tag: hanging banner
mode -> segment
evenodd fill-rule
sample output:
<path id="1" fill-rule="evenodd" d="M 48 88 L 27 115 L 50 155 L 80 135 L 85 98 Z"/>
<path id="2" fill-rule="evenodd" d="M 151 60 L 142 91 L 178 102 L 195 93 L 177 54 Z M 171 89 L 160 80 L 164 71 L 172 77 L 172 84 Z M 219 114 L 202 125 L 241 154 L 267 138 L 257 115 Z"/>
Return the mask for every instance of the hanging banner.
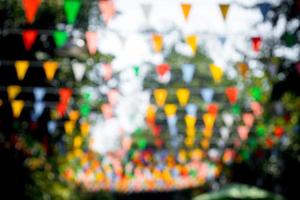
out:
<path id="1" fill-rule="evenodd" d="M 17 74 L 17 76 L 19 80 L 23 80 L 25 76 L 29 66 L 29 62 L 27 61 L 16 61 L 15 63 L 15 67 Z"/>
<path id="2" fill-rule="evenodd" d="M 111 0 L 99 0 L 99 5 L 98 3 L 99 9 L 100 11 L 102 16 L 105 23 L 105 24 L 109 24 L 108 23 L 115 14 L 116 11 L 115 10 L 114 2 Z"/>
<path id="3" fill-rule="evenodd" d="M 179 88 L 178 90 L 177 88 L 176 95 L 179 102 L 180 106 L 184 107 L 188 102 L 189 100 L 190 93 L 189 89 L 185 88 Z"/>
<path id="4" fill-rule="evenodd" d="M 8 86 L 7 89 L 8 99 L 11 101 L 15 99 L 19 94 L 21 91 L 21 87 L 16 85 L 10 85 L 12 86 Z"/>
<path id="5" fill-rule="evenodd" d="M 225 21 L 226 21 L 228 13 L 230 6 L 229 4 L 220 4 L 219 7 L 220 10 L 223 18 L 224 20 Z"/>
<path id="6" fill-rule="evenodd" d="M 182 3 L 181 6 L 182 11 L 185 21 L 188 21 L 189 16 L 191 8 L 191 4 L 186 3 Z"/>
<path id="7" fill-rule="evenodd" d="M 94 55 L 95 54 L 97 50 L 98 38 L 98 33 L 96 32 L 91 31 L 87 31 L 86 34 L 86 39 L 88 50 L 91 55 Z"/>
<path id="8" fill-rule="evenodd" d="M 214 64 L 210 64 L 210 71 L 213 78 L 216 83 L 219 83 L 221 80 L 223 76 L 223 72 L 222 68 Z"/>
<path id="9" fill-rule="evenodd" d="M 45 88 L 37 87 L 33 89 L 33 93 L 34 95 L 35 101 L 39 102 L 42 101 L 46 94 L 46 90 Z"/>
<path id="10" fill-rule="evenodd" d="M 22 32 L 22 36 L 24 44 L 24 46 L 27 51 L 31 50 L 32 47 L 35 42 L 38 35 L 38 31 L 36 30 L 23 30 Z"/>
<path id="11" fill-rule="evenodd" d="M 166 89 L 155 89 L 153 93 L 156 103 L 159 107 L 163 107 L 167 98 L 168 92 Z"/>
<path id="12" fill-rule="evenodd" d="M 164 108 L 165 113 L 167 117 L 175 116 L 176 115 L 177 107 L 175 104 L 166 104 Z"/>
<path id="13" fill-rule="evenodd" d="M 203 113 L 203 120 L 205 127 L 205 128 L 210 129 L 212 129 L 214 125 L 216 117 L 215 115 L 209 113 L 205 113 L 204 115 Z"/>
<path id="14" fill-rule="evenodd" d="M 49 81 L 53 80 L 55 73 L 58 68 L 58 66 L 59 66 L 57 62 L 53 61 L 47 61 L 43 63 L 43 66 L 46 77 L 48 81 Z"/>
<path id="15" fill-rule="evenodd" d="M 68 33 L 65 31 L 54 31 L 53 34 L 54 41 L 57 48 L 61 48 L 62 47 L 67 43 L 68 39 Z"/>
<path id="16" fill-rule="evenodd" d="M 162 35 L 158 34 L 153 34 L 152 37 L 152 45 L 154 52 L 158 53 L 161 52 L 161 51 L 163 47 L 163 39 Z"/>
<path id="17" fill-rule="evenodd" d="M 197 109 L 198 109 L 196 104 L 190 104 L 192 103 L 188 104 L 185 108 L 187 115 L 193 116 L 196 117 L 197 115 Z"/>
<path id="18" fill-rule="evenodd" d="M 141 4 L 141 7 L 144 14 L 146 20 L 148 21 L 151 13 L 152 7 L 152 5 L 150 4 L 143 4 L 145 3 Z"/>
<path id="19" fill-rule="evenodd" d="M 214 95 L 214 90 L 211 88 L 204 88 L 200 90 L 200 93 L 205 103 L 211 103 Z"/>
<path id="20" fill-rule="evenodd" d="M 86 70 L 86 67 L 84 63 L 76 63 L 78 62 L 72 64 L 72 69 L 74 76 L 75 80 L 78 82 L 82 81 L 84 75 Z"/>
<path id="21" fill-rule="evenodd" d="M 182 78 L 185 83 L 190 83 L 192 81 L 195 71 L 195 65 L 193 64 L 183 64 L 181 67 L 183 77 L 182 75 Z"/>
<path id="22" fill-rule="evenodd" d="M 32 24 L 35 20 L 36 14 L 40 5 L 41 1 L 42 0 L 22 0 L 22 5 L 25 13 L 26 21 L 30 24 Z"/>
<path id="23" fill-rule="evenodd" d="M 189 46 L 191 49 L 193 54 L 195 55 L 197 50 L 198 44 L 198 36 L 196 35 L 190 35 L 186 37 L 186 42 Z"/>
<path id="24" fill-rule="evenodd" d="M 24 101 L 20 100 L 14 100 L 11 102 L 12 111 L 14 118 L 17 118 L 15 119 L 19 118 L 24 106 Z"/>
<path id="25" fill-rule="evenodd" d="M 231 104 L 232 104 L 236 103 L 238 95 L 238 88 L 236 87 L 227 87 L 225 92 L 230 103 Z"/>
<path id="26" fill-rule="evenodd" d="M 79 0 L 64 0 L 64 9 L 66 17 L 67 22 L 68 24 L 72 24 L 72 26 L 75 22 L 80 9 L 81 1 Z"/>

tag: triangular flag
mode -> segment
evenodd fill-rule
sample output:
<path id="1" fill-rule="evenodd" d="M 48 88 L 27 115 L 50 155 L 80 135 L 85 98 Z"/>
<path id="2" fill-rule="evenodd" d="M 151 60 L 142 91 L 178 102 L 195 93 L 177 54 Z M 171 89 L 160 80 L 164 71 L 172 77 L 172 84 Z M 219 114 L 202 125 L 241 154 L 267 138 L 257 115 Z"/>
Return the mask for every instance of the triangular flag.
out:
<path id="1" fill-rule="evenodd" d="M 187 115 L 193 116 L 196 117 L 197 115 L 197 105 L 195 104 L 188 104 L 185 108 Z"/>
<path id="2" fill-rule="evenodd" d="M 34 95 L 35 101 L 42 101 L 46 93 L 46 89 L 44 88 L 37 87 L 33 89 L 33 93 Z"/>
<path id="3" fill-rule="evenodd" d="M 101 73 L 104 79 L 104 80 L 108 81 L 107 80 L 111 79 L 112 75 L 113 71 L 112 73 L 112 68 L 111 64 L 107 63 L 103 64 L 101 66 Z"/>
<path id="4" fill-rule="evenodd" d="M 86 38 L 88 50 L 91 55 L 94 55 L 95 54 L 97 50 L 98 38 L 98 34 L 97 32 L 89 31 L 87 32 L 86 33 Z"/>
<path id="5" fill-rule="evenodd" d="M 148 123 L 153 123 L 155 122 L 156 110 L 155 106 L 153 105 L 149 105 L 146 111 L 146 119 Z"/>
<path id="6" fill-rule="evenodd" d="M 154 92 L 153 92 L 156 103 L 158 106 L 163 107 L 167 98 L 168 92 L 166 89 L 155 89 Z"/>
<path id="7" fill-rule="evenodd" d="M 182 3 L 181 6 L 182 12 L 185 20 L 188 21 L 190 11 L 191 7 L 191 4 L 186 3 Z"/>
<path id="8" fill-rule="evenodd" d="M 112 106 L 116 105 L 119 99 L 120 94 L 119 93 L 117 89 L 111 89 L 107 94 L 108 101 Z"/>
<path id="9" fill-rule="evenodd" d="M 193 34 L 194 35 L 190 35 L 186 37 L 186 43 L 188 44 L 192 51 L 195 56 L 197 50 L 198 44 L 198 36 Z"/>
<path id="10" fill-rule="evenodd" d="M 68 25 L 69 24 L 74 24 L 76 20 L 80 7 L 81 1 L 79 0 L 64 0 L 64 9 Z"/>
<path id="11" fill-rule="evenodd" d="M 82 135 L 85 136 L 87 136 L 88 132 L 89 134 L 90 127 L 89 123 L 86 122 L 82 122 L 80 126 L 80 130 Z"/>
<path id="12" fill-rule="evenodd" d="M 252 37 L 251 39 L 252 43 L 252 47 L 253 51 L 258 52 L 259 52 L 261 48 L 261 42 L 262 44 L 261 39 L 261 37 L 257 36 L 258 37 Z"/>
<path id="13" fill-rule="evenodd" d="M 226 90 L 226 94 L 230 103 L 230 104 L 234 104 L 237 100 L 238 94 L 238 88 L 236 87 L 227 87 Z"/>
<path id="14" fill-rule="evenodd" d="M 228 139 L 230 131 L 229 128 L 228 128 L 224 126 L 220 128 L 220 132 L 222 139 L 226 139 L 224 140 Z"/>
<path id="15" fill-rule="evenodd" d="M 176 136 L 178 133 L 178 129 L 176 125 L 177 123 L 177 116 L 170 116 L 172 117 L 168 117 L 167 120 L 168 126 L 170 133 L 171 136 Z"/>
<path id="16" fill-rule="evenodd" d="M 189 127 L 191 128 L 186 128 L 186 133 L 187 137 L 194 138 L 196 133 L 196 131 L 195 127 Z"/>
<path id="17" fill-rule="evenodd" d="M 59 65 L 58 66 L 58 62 L 52 61 L 47 61 L 43 63 L 43 66 L 47 80 L 51 81 L 52 80 L 53 80 L 55 73 Z"/>
<path id="18" fill-rule="evenodd" d="M 140 67 L 136 65 L 132 67 L 134 68 L 133 69 L 135 76 L 139 76 L 140 72 Z"/>
<path id="19" fill-rule="evenodd" d="M 164 64 L 160 64 L 156 66 L 156 72 L 159 76 L 163 76 L 168 72 L 170 71 L 170 65 L 165 63 Z"/>
<path id="20" fill-rule="evenodd" d="M 66 133 L 69 135 L 71 135 L 75 127 L 75 123 L 72 121 L 66 121 L 64 124 L 64 128 Z"/>
<path id="21" fill-rule="evenodd" d="M 247 127 L 251 128 L 253 125 L 255 119 L 252 113 L 244 113 L 242 117 L 244 123 Z"/>
<path id="22" fill-rule="evenodd" d="M 31 24 L 35 21 L 35 17 L 41 2 L 41 0 L 22 0 L 23 8 L 25 12 L 26 20 L 26 21 Z"/>
<path id="23" fill-rule="evenodd" d="M 17 76 L 19 80 L 23 80 L 25 76 L 29 66 L 29 61 L 16 61 L 15 63 L 16 73 L 17 71 Z"/>
<path id="24" fill-rule="evenodd" d="M 205 113 L 204 115 L 203 113 L 203 120 L 205 127 L 205 128 L 210 129 L 212 129 L 214 125 L 216 117 L 215 115 L 209 113 Z"/>
<path id="25" fill-rule="evenodd" d="M 247 76 L 249 69 L 248 64 L 243 62 L 239 63 L 237 65 L 238 70 L 243 77 L 245 78 Z"/>
<path id="26" fill-rule="evenodd" d="M 31 117 L 32 117 L 32 120 L 35 121 L 41 116 L 43 112 L 45 107 L 45 103 L 43 102 L 35 102 L 34 105 L 34 110 Z"/>
<path id="27" fill-rule="evenodd" d="M 200 90 L 200 93 L 205 103 L 211 103 L 214 95 L 214 90 L 211 88 L 204 88 Z"/>
<path id="28" fill-rule="evenodd" d="M 167 117 L 175 116 L 176 115 L 177 107 L 175 104 L 166 104 L 164 108 L 165 113 Z"/>
<path id="29" fill-rule="evenodd" d="M 195 65 L 193 64 L 183 64 L 181 68 L 182 69 L 182 73 L 183 77 L 182 77 L 184 82 L 186 83 L 190 83 L 192 81 L 195 71 Z"/>
<path id="30" fill-rule="evenodd" d="M 58 124 L 54 121 L 49 121 L 47 124 L 47 128 L 49 133 L 52 134 L 55 132 L 57 125 Z"/>
<path id="31" fill-rule="evenodd" d="M 196 124 L 196 117 L 194 116 L 186 115 L 185 118 L 185 122 L 187 130 L 188 129 L 194 129 Z"/>
<path id="32" fill-rule="evenodd" d="M 24 101 L 22 100 L 14 100 L 11 102 L 12 110 L 14 118 L 19 118 L 20 115 L 24 106 Z"/>
<path id="33" fill-rule="evenodd" d="M 99 9 L 101 12 L 101 14 L 105 23 L 107 24 L 115 14 L 116 11 L 115 10 L 114 2 L 111 0 L 99 0 L 99 5 L 98 3 Z"/>
<path id="34" fill-rule="evenodd" d="M 54 41 L 57 47 L 60 48 L 64 46 L 68 40 L 68 33 L 65 31 L 54 31 L 53 35 Z"/>
<path id="35" fill-rule="evenodd" d="M 211 103 L 209 104 L 208 104 L 207 108 L 207 112 L 211 114 L 216 115 L 218 114 L 219 107 L 217 103 Z"/>
<path id="36" fill-rule="evenodd" d="M 219 40 L 222 46 L 224 46 L 224 44 L 225 44 L 227 40 L 226 36 L 221 36 L 220 35 Z"/>
<path id="37" fill-rule="evenodd" d="M 105 119 L 108 119 L 112 117 L 113 115 L 112 106 L 109 104 L 104 104 L 101 106 L 101 110 L 103 115 Z"/>
<path id="38" fill-rule="evenodd" d="M 222 118 L 224 122 L 224 123 L 227 127 L 231 127 L 232 126 L 234 121 L 234 116 L 233 118 L 232 114 L 228 113 L 224 113 L 222 114 Z"/>
<path id="39" fill-rule="evenodd" d="M 38 31 L 36 30 L 23 30 L 22 35 L 25 49 L 28 51 L 31 49 L 36 40 L 37 34 L 38 36 Z"/>
<path id="40" fill-rule="evenodd" d="M 157 53 L 161 52 L 161 51 L 163 47 L 163 39 L 162 35 L 158 34 L 153 34 L 152 37 L 152 44 L 154 52 L 158 52 Z"/>
<path id="41" fill-rule="evenodd" d="M 72 95 L 72 89 L 70 88 L 60 88 L 58 93 L 59 93 L 60 98 L 60 102 L 67 104 L 68 104 L 69 101 Z"/>
<path id="42" fill-rule="evenodd" d="M 73 63 L 72 66 L 73 73 L 76 81 L 78 81 L 78 82 L 82 80 L 85 73 L 86 67 L 84 63 Z"/>
<path id="43" fill-rule="evenodd" d="M 69 120 L 72 121 L 76 122 L 79 118 L 79 112 L 76 110 L 72 110 L 68 113 L 69 117 Z"/>
<path id="44" fill-rule="evenodd" d="M 246 126 L 238 126 L 237 129 L 237 131 L 240 137 L 240 139 L 244 141 L 245 140 L 247 140 L 249 132 L 249 128 Z"/>
<path id="45" fill-rule="evenodd" d="M 59 102 L 57 105 L 56 109 L 59 116 L 62 117 L 64 116 L 67 110 L 68 105 L 67 104 L 63 102 Z"/>
<path id="46" fill-rule="evenodd" d="M 81 104 L 79 110 L 80 108 L 80 113 L 83 118 L 88 118 L 90 114 L 91 111 L 90 104 L 86 103 L 82 103 L 84 104 Z"/>
<path id="47" fill-rule="evenodd" d="M 251 106 L 250 104 L 251 109 L 253 112 L 255 116 L 259 116 L 263 114 L 263 108 L 259 102 L 251 102 Z"/>
<path id="48" fill-rule="evenodd" d="M 179 88 L 178 90 L 177 88 L 176 95 L 179 102 L 180 106 L 184 106 L 183 107 L 187 104 L 189 99 L 190 93 L 189 89 L 185 88 Z"/>
<path id="49" fill-rule="evenodd" d="M 143 11 L 144 15 L 147 21 L 149 19 L 152 8 L 152 4 L 141 4 L 141 7 Z"/>
<path id="50" fill-rule="evenodd" d="M 267 20 L 266 19 L 266 17 L 271 8 L 271 4 L 267 2 L 264 2 L 258 5 L 260 10 L 263 17 L 263 21 Z"/>
<path id="51" fill-rule="evenodd" d="M 230 8 L 230 5 L 228 4 L 220 4 L 219 6 L 223 19 L 226 20 L 229 8 Z"/>
<path id="52" fill-rule="evenodd" d="M 218 83 L 220 82 L 223 76 L 223 72 L 222 68 L 214 64 L 210 64 L 210 68 L 211 74 L 215 82 Z"/>
<path id="53" fill-rule="evenodd" d="M 15 99 L 21 91 L 21 87 L 16 85 L 12 85 L 7 87 L 8 99 L 11 101 Z"/>

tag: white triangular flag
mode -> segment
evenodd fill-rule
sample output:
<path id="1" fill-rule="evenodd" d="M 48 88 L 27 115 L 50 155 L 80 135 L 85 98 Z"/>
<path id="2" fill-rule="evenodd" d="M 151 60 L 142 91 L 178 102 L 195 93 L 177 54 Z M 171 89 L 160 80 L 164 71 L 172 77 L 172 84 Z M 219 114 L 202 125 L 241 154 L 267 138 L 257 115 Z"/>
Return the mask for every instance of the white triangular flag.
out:
<path id="1" fill-rule="evenodd" d="M 142 4 L 141 7 L 145 16 L 146 20 L 148 20 L 152 9 L 152 4 Z"/>
<path id="2" fill-rule="evenodd" d="M 73 63 L 72 65 L 72 69 L 74 74 L 75 80 L 79 82 L 80 81 L 81 81 L 85 73 L 86 68 L 85 64 L 81 63 Z"/>
<path id="3" fill-rule="evenodd" d="M 222 118 L 224 122 L 224 123 L 227 127 L 231 127 L 233 125 L 234 119 L 233 115 L 228 113 L 224 113 L 222 116 Z"/>

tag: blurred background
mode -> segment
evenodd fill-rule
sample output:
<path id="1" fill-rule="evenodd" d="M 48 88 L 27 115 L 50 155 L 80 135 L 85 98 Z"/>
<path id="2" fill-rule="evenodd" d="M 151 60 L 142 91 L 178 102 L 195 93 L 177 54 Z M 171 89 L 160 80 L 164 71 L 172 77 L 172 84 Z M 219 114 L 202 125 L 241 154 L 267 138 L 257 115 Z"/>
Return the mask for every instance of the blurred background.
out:
<path id="1" fill-rule="evenodd" d="M 11 199 L 160 199 L 297 199 L 300 174 L 300 128 L 299 124 L 300 110 L 300 0 L 234 0 L 125 0 L 0 0 L 0 151 L 1 197 Z"/>

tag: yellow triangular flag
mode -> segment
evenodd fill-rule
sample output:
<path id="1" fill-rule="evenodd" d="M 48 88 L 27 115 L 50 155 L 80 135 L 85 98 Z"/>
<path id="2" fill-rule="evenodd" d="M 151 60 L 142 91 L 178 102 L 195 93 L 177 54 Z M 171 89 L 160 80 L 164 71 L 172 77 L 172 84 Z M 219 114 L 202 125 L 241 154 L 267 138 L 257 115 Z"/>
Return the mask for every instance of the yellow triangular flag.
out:
<path id="1" fill-rule="evenodd" d="M 166 104 L 164 110 L 167 117 L 174 116 L 176 115 L 177 107 L 175 104 Z"/>
<path id="2" fill-rule="evenodd" d="M 27 71 L 29 66 L 29 62 L 27 61 L 16 61 L 15 63 L 16 73 L 17 71 L 17 76 L 19 80 L 23 80 Z"/>
<path id="3" fill-rule="evenodd" d="M 75 138 L 74 136 L 74 141 L 73 142 L 74 148 L 79 148 L 81 146 L 82 142 L 82 138 L 80 136 L 76 136 Z"/>
<path id="4" fill-rule="evenodd" d="M 64 123 L 64 127 L 65 131 L 68 135 L 72 134 L 73 131 L 75 127 L 75 123 L 72 121 L 67 121 Z"/>
<path id="5" fill-rule="evenodd" d="M 165 103 L 168 93 L 169 92 L 165 89 L 155 89 L 154 92 L 154 97 L 156 102 L 158 106 L 163 107 Z"/>
<path id="6" fill-rule="evenodd" d="M 186 145 L 186 146 L 191 148 L 194 144 L 195 140 L 195 138 L 189 137 L 185 138 L 185 141 L 184 141 Z"/>
<path id="7" fill-rule="evenodd" d="M 147 119 L 151 119 L 155 118 L 156 109 L 154 105 L 149 105 L 146 112 L 146 117 Z"/>
<path id="8" fill-rule="evenodd" d="M 16 85 L 10 85 L 12 86 L 8 86 L 7 89 L 8 96 L 9 100 L 14 100 L 21 91 L 21 87 Z"/>
<path id="9" fill-rule="evenodd" d="M 189 129 L 194 129 L 196 124 L 196 117 L 195 116 L 187 115 L 185 117 L 186 128 Z"/>
<path id="10" fill-rule="evenodd" d="M 214 125 L 216 117 L 216 116 L 210 113 L 206 113 L 203 115 L 203 119 L 204 123 L 206 129 L 212 129 Z"/>
<path id="11" fill-rule="evenodd" d="M 228 12 L 230 5 L 228 4 L 220 4 L 219 6 L 223 19 L 226 20 Z"/>
<path id="12" fill-rule="evenodd" d="M 20 115 L 24 106 L 24 101 L 22 100 L 14 100 L 11 102 L 12 110 L 14 118 L 19 118 Z"/>
<path id="13" fill-rule="evenodd" d="M 197 50 L 198 40 L 198 36 L 193 34 L 186 37 L 186 42 L 190 47 L 192 50 L 193 54 L 195 54 Z"/>
<path id="14" fill-rule="evenodd" d="M 193 138 L 194 138 L 196 133 L 196 129 L 194 128 L 187 128 L 186 131 L 187 136 Z"/>
<path id="15" fill-rule="evenodd" d="M 179 88 L 181 89 L 177 89 L 176 94 L 177 97 L 180 105 L 183 106 L 185 106 L 188 102 L 190 94 L 190 93 L 189 89 L 183 88 Z"/>
<path id="16" fill-rule="evenodd" d="M 90 127 L 89 123 L 85 122 L 83 122 L 82 124 L 81 122 L 80 129 L 81 133 L 83 136 L 87 136 L 87 135 L 89 132 Z"/>
<path id="17" fill-rule="evenodd" d="M 152 42 L 153 50 L 158 53 L 162 50 L 163 46 L 163 39 L 162 35 L 158 34 L 153 34 L 152 37 Z"/>
<path id="18" fill-rule="evenodd" d="M 69 113 L 69 120 L 72 121 L 76 122 L 79 118 L 79 111 L 73 110 L 72 109 Z"/>
<path id="19" fill-rule="evenodd" d="M 210 70 L 213 78 L 215 82 L 220 82 L 222 78 L 223 74 L 223 72 L 222 68 L 214 64 L 211 64 L 210 66 Z"/>
<path id="20" fill-rule="evenodd" d="M 200 141 L 202 148 L 207 149 L 209 148 L 210 142 L 209 140 L 205 138 L 206 139 L 203 139 Z"/>
<path id="21" fill-rule="evenodd" d="M 53 80 L 55 73 L 58 67 L 58 63 L 54 61 L 47 61 L 43 63 L 43 66 L 47 80 L 51 81 L 52 80 Z"/>
<path id="22" fill-rule="evenodd" d="M 181 7 L 185 20 L 188 21 L 190 11 L 191 7 L 191 4 L 186 3 L 182 3 L 181 6 Z"/>
<path id="23" fill-rule="evenodd" d="M 206 138 L 211 138 L 213 130 L 211 129 L 213 128 L 204 128 L 203 131 L 203 136 Z"/>

